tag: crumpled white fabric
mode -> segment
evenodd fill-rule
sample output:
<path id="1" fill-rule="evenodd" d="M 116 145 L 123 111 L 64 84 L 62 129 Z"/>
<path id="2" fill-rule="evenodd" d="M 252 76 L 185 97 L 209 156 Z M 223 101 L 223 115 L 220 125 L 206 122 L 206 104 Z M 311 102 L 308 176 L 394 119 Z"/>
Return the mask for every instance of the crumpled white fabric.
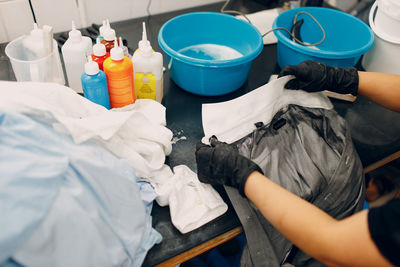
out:
<path id="1" fill-rule="evenodd" d="M 180 230 L 187 232 L 196 228 L 221 215 L 227 210 L 227 206 L 211 186 L 195 185 L 203 190 L 201 194 L 188 194 L 192 189 L 187 182 L 194 173 L 184 172 L 189 176 L 184 178 L 181 171 L 178 175 L 173 174 L 169 166 L 165 165 L 165 157 L 172 152 L 172 133 L 166 126 L 165 107 L 155 101 L 148 99 L 138 99 L 134 104 L 118 109 L 109 110 L 88 100 L 69 88 L 55 83 L 19 82 L 12 82 L 0 81 L 0 108 L 22 113 L 29 116 L 48 120 L 53 118 L 57 121 L 51 126 L 59 131 L 67 133 L 71 135 L 75 143 L 81 143 L 88 140 L 96 141 L 99 145 L 104 147 L 118 157 L 128 162 L 135 170 L 137 176 L 148 179 L 154 186 L 157 194 L 156 200 L 161 206 L 172 205 L 171 214 L 172 223 Z M 178 201 L 185 201 L 183 207 L 188 209 L 191 204 L 192 213 L 172 212 L 181 205 Z M 193 216 L 193 214 L 203 214 L 202 220 Z M 205 205 L 196 205 L 199 198 Z M 204 207 L 209 207 L 206 213 Z"/>
<path id="2" fill-rule="evenodd" d="M 160 171 L 158 178 L 164 176 L 163 180 L 167 180 L 168 182 L 167 186 L 159 187 L 156 182 L 155 191 L 161 198 L 156 200 L 162 207 L 169 204 L 172 223 L 181 233 L 186 233 L 198 228 L 213 219 L 225 213 L 228 208 L 218 193 L 214 190 L 212 186 L 208 184 L 201 183 L 198 179 L 197 175 L 186 166 L 184 165 L 174 166 L 172 173 L 170 169 L 165 168 Z"/>
<path id="3" fill-rule="evenodd" d="M 246 14 L 246 16 L 251 22 L 251 24 L 255 26 L 259 31 L 262 35 L 266 33 L 272 29 L 272 25 L 275 18 L 279 15 L 279 11 L 276 7 L 275 9 L 269 9 L 249 14 Z M 264 45 L 277 43 L 277 39 L 273 33 L 273 31 L 263 37 L 263 41 Z M 236 17 L 238 18 L 247 21 L 243 16 L 240 15 Z"/>
<path id="4" fill-rule="evenodd" d="M 169 155 L 172 149 L 171 139 L 173 134 L 165 125 L 165 107 L 155 101 L 147 99 L 142 99 L 122 110 L 117 109 L 110 111 L 103 107 L 94 103 L 79 95 L 69 88 L 58 84 L 27 82 L 0 82 L 0 107 L 6 109 L 38 117 L 54 117 L 58 122 L 53 127 L 72 136 L 76 143 L 81 143 L 90 139 L 95 139 L 101 145 L 113 153 L 118 157 L 126 160 L 135 169 L 137 177 L 148 177 L 152 171 L 159 169 L 164 165 L 165 155 Z"/>
<path id="5" fill-rule="evenodd" d="M 300 90 L 288 90 L 283 87 L 294 76 L 285 76 L 274 80 L 242 96 L 229 101 L 202 105 L 202 122 L 205 135 L 202 140 L 203 143 L 209 144 L 209 139 L 213 134 L 221 141 L 229 143 L 236 141 L 254 131 L 256 128 L 254 124 L 257 122 L 262 122 L 267 125 L 279 110 L 290 104 L 297 104 L 306 107 L 332 109 L 333 105 L 330 101 L 322 92 L 310 93 Z"/>

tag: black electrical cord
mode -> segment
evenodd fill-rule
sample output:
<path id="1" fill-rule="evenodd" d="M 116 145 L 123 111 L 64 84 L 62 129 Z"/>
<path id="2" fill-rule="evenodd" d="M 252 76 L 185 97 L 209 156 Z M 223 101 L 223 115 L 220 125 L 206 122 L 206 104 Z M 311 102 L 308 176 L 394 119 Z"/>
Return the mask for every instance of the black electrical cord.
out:
<path id="1" fill-rule="evenodd" d="M 323 42 L 324 41 L 326 36 L 325 31 L 319 22 L 309 13 L 304 11 L 299 11 L 295 16 L 293 21 L 293 25 L 295 25 L 296 24 L 298 15 L 303 14 L 305 14 L 309 16 L 314 20 L 321 30 L 323 35 L 322 39 L 319 41 L 313 44 L 305 43 L 300 40 L 291 32 L 287 29 L 283 27 L 279 27 L 273 28 L 262 35 L 262 38 L 263 37 L 272 32 L 276 30 L 283 30 L 287 32 L 293 39 L 295 41 L 305 46 L 314 46 L 319 44 Z M 224 13 L 240 15 L 245 19 L 251 24 L 253 24 L 252 23 L 248 17 L 243 13 L 239 11 L 231 10 L 225 10 L 226 6 L 227 7 L 231 0 L 226 0 L 226 1 L 219 12 Z"/>
<path id="2" fill-rule="evenodd" d="M 34 23 L 38 23 L 37 22 L 34 10 L 33 11 L 33 7 L 31 1 L 32 0 L 28 0 L 29 2 L 30 7 L 32 14 L 34 22 Z"/>

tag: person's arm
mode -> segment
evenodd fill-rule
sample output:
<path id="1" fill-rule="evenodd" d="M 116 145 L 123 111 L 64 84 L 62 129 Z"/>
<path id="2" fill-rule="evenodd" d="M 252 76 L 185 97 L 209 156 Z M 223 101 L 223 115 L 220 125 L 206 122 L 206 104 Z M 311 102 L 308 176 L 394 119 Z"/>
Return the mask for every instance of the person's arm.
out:
<path id="1" fill-rule="evenodd" d="M 359 82 L 358 93 L 359 94 L 370 99 L 378 104 L 395 111 L 400 112 L 400 75 L 380 73 L 374 72 L 365 72 L 359 71 L 358 74 L 359 78 Z"/>
<path id="2" fill-rule="evenodd" d="M 244 187 L 244 193 L 261 212 L 271 224 L 289 240 L 306 253 L 327 265 L 332 266 L 392 266 L 381 254 L 369 234 L 367 216 L 369 211 L 365 210 L 340 221 L 333 218 L 326 213 L 310 203 L 293 194 L 270 180 L 260 173 L 254 170 L 250 175 L 246 181 Z"/>
<path id="3" fill-rule="evenodd" d="M 297 90 L 304 90 L 310 92 L 314 92 L 326 90 L 342 94 L 351 94 L 355 96 L 359 94 L 370 99 L 380 105 L 395 111 L 400 112 L 400 75 L 371 72 L 366 72 L 358 71 L 354 68 L 344 68 L 328 66 L 320 62 L 307 60 L 297 65 L 288 65 L 283 68 L 278 77 L 289 75 L 296 77 L 286 83 L 285 88 Z"/>

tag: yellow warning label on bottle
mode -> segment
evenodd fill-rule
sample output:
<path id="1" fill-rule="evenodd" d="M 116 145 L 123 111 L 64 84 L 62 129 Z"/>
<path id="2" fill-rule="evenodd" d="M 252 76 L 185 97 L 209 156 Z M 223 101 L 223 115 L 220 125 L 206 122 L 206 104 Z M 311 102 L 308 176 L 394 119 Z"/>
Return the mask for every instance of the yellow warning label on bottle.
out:
<path id="1" fill-rule="evenodd" d="M 145 73 L 135 73 L 135 86 L 137 97 L 137 99 L 151 99 L 156 100 L 156 82 L 155 75 L 151 73 L 143 74 Z"/>

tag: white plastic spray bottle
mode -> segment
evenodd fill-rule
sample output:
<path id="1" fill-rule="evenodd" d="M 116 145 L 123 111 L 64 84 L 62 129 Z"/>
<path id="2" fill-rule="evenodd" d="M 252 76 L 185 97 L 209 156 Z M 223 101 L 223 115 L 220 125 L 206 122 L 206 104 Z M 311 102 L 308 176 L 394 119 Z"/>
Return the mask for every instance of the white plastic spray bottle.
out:
<path id="1" fill-rule="evenodd" d="M 143 27 L 142 40 L 138 44 L 138 49 L 134 53 L 132 57 L 133 66 L 134 70 L 134 76 L 135 90 L 137 99 L 147 98 L 155 100 L 161 103 L 163 95 L 163 58 L 161 53 L 153 51 L 149 41 L 147 39 L 146 29 L 145 26 L 145 22 L 143 22 Z"/>

